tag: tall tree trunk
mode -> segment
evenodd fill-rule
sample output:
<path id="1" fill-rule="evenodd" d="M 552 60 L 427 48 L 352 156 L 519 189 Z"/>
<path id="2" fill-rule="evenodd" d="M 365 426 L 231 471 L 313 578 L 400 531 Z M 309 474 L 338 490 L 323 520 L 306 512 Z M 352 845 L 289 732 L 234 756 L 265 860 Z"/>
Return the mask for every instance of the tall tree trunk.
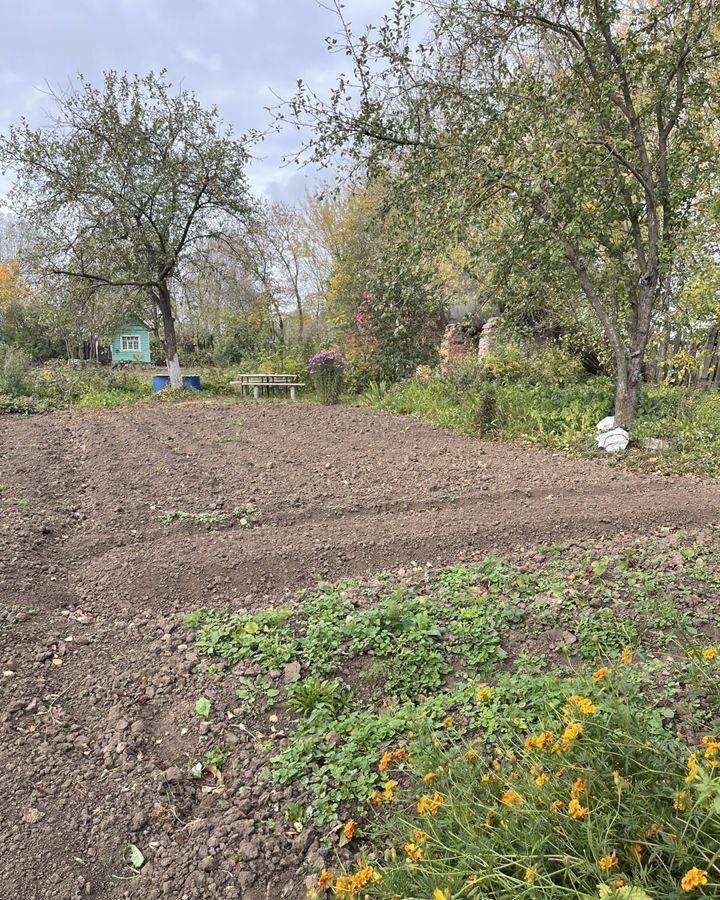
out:
<path id="1" fill-rule="evenodd" d="M 634 418 L 637 407 L 640 379 L 633 370 L 627 355 L 616 359 L 616 365 L 614 423 L 615 427 L 628 428 Z"/>
<path id="2" fill-rule="evenodd" d="M 182 373 L 179 362 L 176 332 L 170 292 L 166 281 L 162 281 L 159 285 L 156 299 L 163 321 L 164 342 L 167 366 L 171 389 L 176 390 L 181 389 L 183 385 L 182 378 Z"/>

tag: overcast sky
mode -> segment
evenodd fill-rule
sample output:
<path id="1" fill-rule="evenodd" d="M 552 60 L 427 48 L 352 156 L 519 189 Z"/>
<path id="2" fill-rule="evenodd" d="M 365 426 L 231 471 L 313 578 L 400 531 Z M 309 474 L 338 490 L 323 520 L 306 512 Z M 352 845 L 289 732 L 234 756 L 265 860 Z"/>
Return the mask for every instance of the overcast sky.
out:
<path id="1" fill-rule="evenodd" d="M 264 108 L 275 104 L 273 92 L 285 97 L 291 96 L 298 77 L 321 91 L 328 88 L 347 60 L 327 52 L 324 37 L 338 30 L 335 15 L 314 0 L 18 0 L 8 3 L 0 35 L 0 128 L 3 132 L 23 115 L 35 126 L 43 123 L 48 105 L 44 85 L 63 88 L 79 73 L 97 83 L 103 70 L 112 69 L 138 74 L 165 68 L 171 81 L 195 91 L 204 103 L 218 105 L 222 117 L 240 133 L 250 128 L 266 128 L 271 118 Z M 253 163 L 250 173 L 252 187 L 275 199 L 297 199 L 303 195 L 308 172 L 282 166 L 282 157 L 299 146 L 301 139 L 295 131 L 272 137 L 256 153 L 262 157 Z M 391 6 L 391 0 L 344 0 L 346 16 L 358 27 L 379 19 Z M 0 182 L 0 193 L 8 186 Z"/>

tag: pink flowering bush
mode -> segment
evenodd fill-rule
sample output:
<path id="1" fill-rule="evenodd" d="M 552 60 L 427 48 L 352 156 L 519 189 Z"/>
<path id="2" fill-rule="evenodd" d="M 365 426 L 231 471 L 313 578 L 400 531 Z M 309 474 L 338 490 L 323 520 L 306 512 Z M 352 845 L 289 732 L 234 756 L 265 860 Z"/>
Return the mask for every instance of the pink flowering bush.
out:
<path id="1" fill-rule="evenodd" d="M 341 354 L 331 350 L 322 350 L 309 359 L 308 368 L 321 402 L 328 404 L 337 403 L 342 389 L 344 371 L 347 363 Z"/>

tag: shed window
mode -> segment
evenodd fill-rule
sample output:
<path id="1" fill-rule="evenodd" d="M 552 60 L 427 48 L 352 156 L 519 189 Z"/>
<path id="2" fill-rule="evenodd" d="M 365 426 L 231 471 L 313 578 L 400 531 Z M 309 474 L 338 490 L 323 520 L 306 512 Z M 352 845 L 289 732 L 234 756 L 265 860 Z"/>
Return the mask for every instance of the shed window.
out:
<path id="1" fill-rule="evenodd" d="M 140 335 L 122 335 L 120 339 L 121 351 L 124 352 L 140 352 Z"/>

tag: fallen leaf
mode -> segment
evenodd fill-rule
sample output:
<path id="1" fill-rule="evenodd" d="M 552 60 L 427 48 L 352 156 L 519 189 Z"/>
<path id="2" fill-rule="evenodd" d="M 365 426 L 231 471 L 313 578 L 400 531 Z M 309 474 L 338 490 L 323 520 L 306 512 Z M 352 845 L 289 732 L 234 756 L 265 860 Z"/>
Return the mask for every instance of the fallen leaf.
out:
<path id="1" fill-rule="evenodd" d="M 123 860 L 130 865 L 133 869 L 138 870 L 144 865 L 145 861 L 144 856 L 137 846 L 133 844 L 128 844 L 123 851 Z"/>
<path id="2" fill-rule="evenodd" d="M 58 657 L 54 657 L 52 660 L 52 664 L 56 666 L 61 666 L 63 665 L 63 661 L 62 659 Z"/>

